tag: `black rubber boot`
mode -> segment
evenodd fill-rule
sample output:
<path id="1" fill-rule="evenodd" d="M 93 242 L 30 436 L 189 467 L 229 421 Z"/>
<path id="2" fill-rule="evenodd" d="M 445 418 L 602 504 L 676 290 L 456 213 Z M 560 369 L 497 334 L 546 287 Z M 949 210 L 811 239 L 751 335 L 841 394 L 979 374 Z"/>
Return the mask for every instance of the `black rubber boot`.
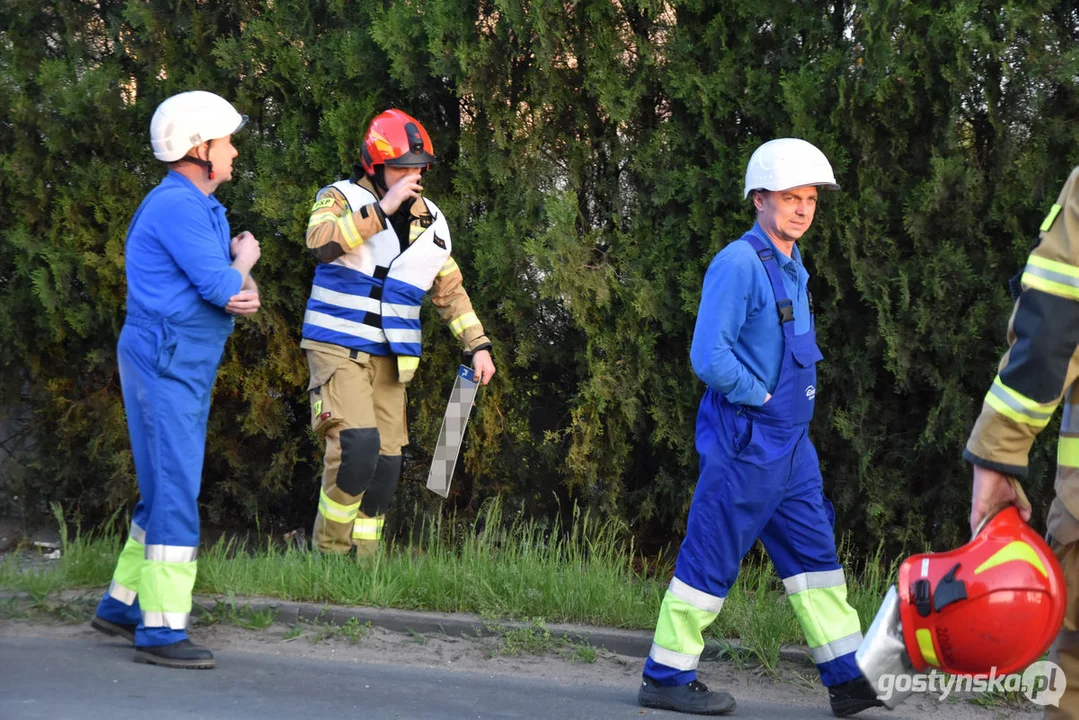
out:
<path id="1" fill-rule="evenodd" d="M 836 686 L 829 687 L 829 698 L 833 714 L 837 717 L 849 717 L 869 708 L 878 707 L 883 707 L 883 703 L 877 698 L 877 693 L 863 676 L 859 677 Z"/>
<path id="2" fill-rule="evenodd" d="M 215 667 L 215 662 L 211 651 L 194 645 L 188 638 L 178 642 L 166 645 L 146 647 L 137 647 L 134 658 L 134 662 L 157 665 L 166 667 L 186 669 L 209 669 Z"/>
<path id="3" fill-rule="evenodd" d="M 704 684 L 694 680 L 687 684 L 675 686 L 662 686 L 648 678 L 643 678 L 637 699 L 639 704 L 646 707 L 700 715 L 723 715 L 731 713 L 736 709 L 736 702 L 729 693 L 708 690 Z"/>
<path id="4" fill-rule="evenodd" d="M 97 616 L 91 620 L 90 625 L 93 629 L 110 636 L 117 636 L 129 642 L 134 643 L 136 629 L 137 625 L 133 624 L 128 624 L 114 623 Z"/>

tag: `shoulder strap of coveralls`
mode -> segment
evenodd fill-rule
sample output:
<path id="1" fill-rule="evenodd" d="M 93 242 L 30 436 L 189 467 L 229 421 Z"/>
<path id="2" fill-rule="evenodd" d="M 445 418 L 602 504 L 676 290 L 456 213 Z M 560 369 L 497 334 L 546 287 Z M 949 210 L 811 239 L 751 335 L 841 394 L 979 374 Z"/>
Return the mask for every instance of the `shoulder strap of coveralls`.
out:
<path id="1" fill-rule="evenodd" d="M 789 337 L 794 335 L 794 315 L 793 302 L 787 295 L 783 282 L 780 267 L 772 249 L 761 238 L 751 231 L 744 236 L 754 249 L 763 265 L 770 282 L 776 302 L 776 306 L 784 336 Z"/>

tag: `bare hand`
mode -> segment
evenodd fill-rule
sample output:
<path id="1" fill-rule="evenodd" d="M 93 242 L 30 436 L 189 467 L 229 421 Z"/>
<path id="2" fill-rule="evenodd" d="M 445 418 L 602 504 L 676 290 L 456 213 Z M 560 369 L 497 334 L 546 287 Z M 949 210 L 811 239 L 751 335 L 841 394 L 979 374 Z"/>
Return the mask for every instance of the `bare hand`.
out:
<path id="1" fill-rule="evenodd" d="M 487 350 L 480 350 L 474 354 L 473 359 L 474 376 L 477 383 L 483 385 L 487 385 L 495 373 L 495 367 L 489 351 Z"/>
<path id="2" fill-rule="evenodd" d="M 970 518 L 972 534 L 988 514 L 1002 505 L 1014 505 L 1018 507 L 1023 520 L 1029 522 L 1031 515 L 1031 508 L 1018 493 L 1007 476 L 997 471 L 974 465 L 972 495 L 972 508 Z"/>
<path id="3" fill-rule="evenodd" d="M 772 398 L 772 394 L 770 393 L 766 393 L 766 397 L 763 404 L 767 404 L 770 400 Z"/>
<path id="4" fill-rule="evenodd" d="M 378 202 L 386 215 L 391 215 L 396 212 L 403 202 L 409 199 L 417 199 L 421 196 L 423 189 L 419 181 L 421 176 L 417 173 L 407 175 L 399 180 L 392 186 L 388 190 L 384 197 Z"/>
<path id="5" fill-rule="evenodd" d="M 242 290 L 230 298 L 225 308 L 226 311 L 232 314 L 242 316 L 247 316 L 255 314 L 260 307 L 260 299 L 257 290 Z"/>
<path id="6" fill-rule="evenodd" d="M 233 258 L 242 261 L 251 266 L 255 264 L 260 257 L 261 253 L 260 245 L 252 233 L 248 231 L 243 231 L 232 239 L 230 243 L 230 250 Z"/>

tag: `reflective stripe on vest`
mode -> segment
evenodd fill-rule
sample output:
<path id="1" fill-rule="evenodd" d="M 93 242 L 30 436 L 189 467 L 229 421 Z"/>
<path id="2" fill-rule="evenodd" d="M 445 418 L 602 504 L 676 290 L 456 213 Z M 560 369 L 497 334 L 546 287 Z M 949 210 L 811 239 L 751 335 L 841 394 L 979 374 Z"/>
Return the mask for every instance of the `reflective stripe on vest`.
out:
<path id="1" fill-rule="evenodd" d="M 451 248 L 448 227 L 442 214 L 432 202 L 422 199 L 432 216 L 432 223 L 425 228 L 415 225 L 411 228 L 411 244 L 404 252 L 400 252 L 400 241 L 391 226 L 369 238 L 335 261 L 317 265 L 312 290 L 305 314 L 302 333 L 304 338 L 338 345 L 377 355 L 395 354 L 417 357 L 421 354 L 420 308 L 423 298 L 450 257 Z M 349 180 L 343 180 L 331 185 L 344 195 L 352 212 L 377 201 L 372 193 Z"/>

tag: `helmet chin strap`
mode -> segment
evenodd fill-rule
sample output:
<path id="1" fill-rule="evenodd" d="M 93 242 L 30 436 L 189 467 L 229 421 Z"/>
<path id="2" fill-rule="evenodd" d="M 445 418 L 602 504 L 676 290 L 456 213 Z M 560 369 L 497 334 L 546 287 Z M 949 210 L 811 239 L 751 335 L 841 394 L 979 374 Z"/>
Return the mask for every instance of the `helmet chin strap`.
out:
<path id="1" fill-rule="evenodd" d="M 374 166 L 374 173 L 371 177 L 373 182 L 375 185 L 383 195 L 389 191 L 385 180 L 385 167 L 382 163 L 378 165 Z"/>
<path id="2" fill-rule="evenodd" d="M 196 156 L 186 155 L 176 162 L 188 162 L 202 167 L 207 170 L 209 180 L 215 179 L 215 175 L 212 163 L 210 160 L 204 160 Z M 208 150 L 214 140 L 210 139 L 207 143 Z"/>

